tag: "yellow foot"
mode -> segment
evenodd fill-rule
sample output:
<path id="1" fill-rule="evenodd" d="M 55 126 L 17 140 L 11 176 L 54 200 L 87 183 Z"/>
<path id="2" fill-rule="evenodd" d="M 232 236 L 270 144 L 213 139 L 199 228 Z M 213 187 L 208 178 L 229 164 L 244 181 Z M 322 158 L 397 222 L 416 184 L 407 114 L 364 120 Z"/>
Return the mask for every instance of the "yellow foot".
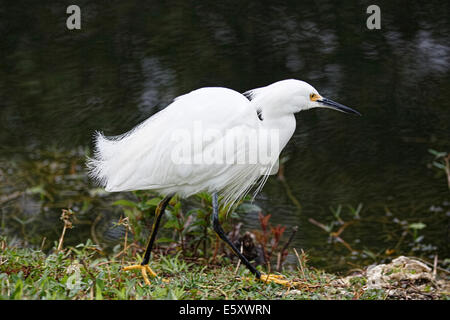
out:
<path id="1" fill-rule="evenodd" d="M 283 275 L 270 274 L 268 275 L 262 274 L 260 278 L 258 280 L 263 282 L 266 283 L 272 282 L 275 283 L 288 287 L 292 287 L 298 285 L 299 283 L 294 281 L 286 280 L 285 280 Z M 243 278 L 248 280 L 250 279 L 248 278 Z"/>
<path id="2" fill-rule="evenodd" d="M 285 280 L 283 275 L 279 275 L 271 274 L 268 275 L 262 274 L 259 280 L 265 282 L 265 283 L 272 282 L 283 285 L 289 287 L 290 287 L 296 284 L 295 282 L 289 280 Z"/>
<path id="3" fill-rule="evenodd" d="M 134 270 L 141 270 L 142 275 L 146 284 L 149 285 L 152 283 L 150 281 L 148 275 L 149 273 L 151 277 L 154 278 L 157 276 L 155 272 L 147 265 L 131 265 L 133 266 L 128 266 L 123 268 L 123 271 Z M 168 279 L 162 279 L 162 281 L 166 282 L 170 282 L 169 281 Z"/>

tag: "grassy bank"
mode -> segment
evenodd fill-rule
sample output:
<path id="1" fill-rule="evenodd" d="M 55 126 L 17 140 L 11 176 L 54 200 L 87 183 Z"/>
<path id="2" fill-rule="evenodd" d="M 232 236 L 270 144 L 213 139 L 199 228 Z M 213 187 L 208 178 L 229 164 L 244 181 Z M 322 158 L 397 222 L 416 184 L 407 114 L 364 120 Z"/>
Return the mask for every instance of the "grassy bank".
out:
<path id="1" fill-rule="evenodd" d="M 236 264 L 219 255 L 214 262 L 198 259 L 184 258 L 181 254 L 157 255 L 152 258 L 151 266 L 159 277 L 152 279 L 152 285 L 146 285 L 139 272 L 131 271 L 125 272 L 121 270 L 123 266 L 136 263 L 140 258 L 139 252 L 135 255 L 126 253 L 121 255 L 102 256 L 96 246 L 89 242 L 60 250 L 55 249 L 50 253 L 46 254 L 39 250 L 23 248 L 9 244 L 4 238 L 1 242 L 0 271 L 0 299 L 190 299 L 368 299 L 449 299 L 448 291 L 449 281 L 442 278 L 438 281 L 431 280 L 429 284 L 423 285 L 424 279 L 419 277 L 416 282 L 406 283 L 404 279 L 396 283 L 391 283 L 388 291 L 385 287 L 380 289 L 368 288 L 368 280 L 363 270 L 351 276 L 343 278 L 307 266 L 307 257 L 303 254 L 299 255 L 298 267 L 280 272 L 288 279 L 292 281 L 291 287 L 257 281 L 243 267 L 237 268 Z M 392 296 L 389 290 L 404 290 Z M 410 270 L 410 274 L 418 273 Z M 163 281 L 163 277 L 169 281 Z"/>

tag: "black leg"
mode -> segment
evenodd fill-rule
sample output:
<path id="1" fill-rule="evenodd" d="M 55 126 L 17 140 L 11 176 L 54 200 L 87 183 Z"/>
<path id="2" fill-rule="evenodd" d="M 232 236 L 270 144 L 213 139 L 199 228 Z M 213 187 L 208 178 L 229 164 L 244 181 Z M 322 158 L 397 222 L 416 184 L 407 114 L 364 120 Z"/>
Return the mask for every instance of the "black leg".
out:
<path id="1" fill-rule="evenodd" d="M 218 198 L 217 193 L 213 193 L 212 197 L 213 197 L 212 201 L 213 209 L 213 227 L 215 231 L 223 241 L 224 241 L 230 246 L 233 251 L 239 258 L 244 265 L 259 279 L 261 276 L 260 272 L 247 260 L 245 256 L 244 257 L 229 239 L 228 239 L 221 226 L 220 227 L 218 212 Z"/>
<path id="2" fill-rule="evenodd" d="M 141 265 L 146 265 L 150 262 L 149 261 L 154 241 L 155 240 L 159 225 L 162 216 L 169 202 L 173 195 L 169 195 L 164 198 L 158 205 L 155 212 L 155 216 L 153 224 L 151 233 L 143 259 Z"/>

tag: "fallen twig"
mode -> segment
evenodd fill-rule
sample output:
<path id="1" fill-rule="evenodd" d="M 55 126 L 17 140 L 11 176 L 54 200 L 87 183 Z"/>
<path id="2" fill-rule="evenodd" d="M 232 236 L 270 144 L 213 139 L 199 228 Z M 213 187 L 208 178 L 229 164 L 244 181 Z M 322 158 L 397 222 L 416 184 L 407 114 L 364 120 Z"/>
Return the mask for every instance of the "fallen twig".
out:
<path id="1" fill-rule="evenodd" d="M 340 237 L 339 236 L 340 233 L 344 230 L 346 226 L 348 226 L 351 222 L 346 223 L 346 225 L 342 226 L 340 230 L 337 231 L 339 232 L 330 232 L 328 228 L 324 225 L 321 223 L 317 221 L 312 218 L 309 218 L 308 221 L 313 224 L 317 226 L 322 229 L 339 242 L 343 244 L 350 252 L 358 252 L 352 248 L 349 244 Z"/>
<path id="2" fill-rule="evenodd" d="M 19 197 L 23 194 L 23 192 L 17 191 L 5 196 L 2 196 L 0 199 L 0 205 L 1 205 L 11 200 L 15 199 Z"/>

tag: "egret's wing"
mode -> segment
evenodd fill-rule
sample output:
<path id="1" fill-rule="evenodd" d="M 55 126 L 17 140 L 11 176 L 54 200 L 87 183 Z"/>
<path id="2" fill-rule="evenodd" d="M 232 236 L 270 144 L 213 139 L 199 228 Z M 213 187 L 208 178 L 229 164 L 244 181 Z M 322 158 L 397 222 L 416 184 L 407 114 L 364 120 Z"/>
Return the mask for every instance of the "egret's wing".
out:
<path id="1" fill-rule="evenodd" d="M 202 88 L 177 98 L 173 103 L 124 135 L 109 139 L 98 133 L 96 139 L 96 148 L 95 157 L 88 162 L 91 174 L 109 191 L 122 191 L 144 189 L 155 189 L 164 193 L 179 193 L 189 195 L 205 190 L 226 190 L 226 194 L 242 193 L 242 188 L 248 189 L 260 175 L 260 168 L 256 167 L 251 168 L 232 164 L 193 164 L 179 163 L 177 153 L 190 147 L 194 156 L 203 156 L 223 142 L 228 131 L 232 128 L 240 128 L 243 132 L 257 126 L 258 119 L 255 111 L 244 96 L 232 90 L 224 88 Z M 211 138 L 198 149 L 193 143 L 195 134 L 203 134 L 209 130 L 211 131 Z M 248 152 L 242 143 L 236 147 L 237 152 Z M 246 183 L 238 184 L 245 177 Z"/>

